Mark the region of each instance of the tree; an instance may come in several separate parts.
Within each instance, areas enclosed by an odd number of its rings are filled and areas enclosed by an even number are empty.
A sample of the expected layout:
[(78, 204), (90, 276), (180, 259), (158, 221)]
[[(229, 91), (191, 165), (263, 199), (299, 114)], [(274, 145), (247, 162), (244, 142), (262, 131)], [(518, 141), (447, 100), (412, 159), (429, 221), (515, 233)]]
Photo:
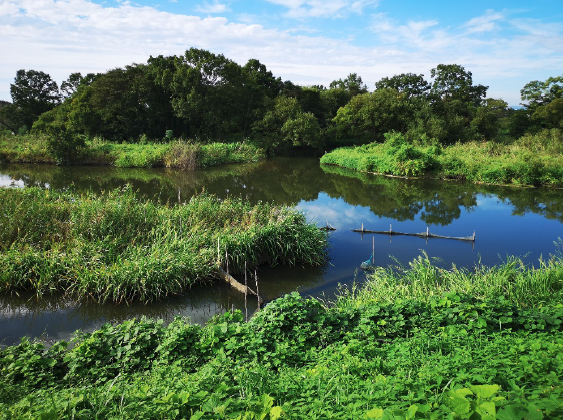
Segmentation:
[(537, 80), (527, 83), (520, 91), (522, 100), (531, 102), (527, 107), (534, 109), (539, 106), (547, 105), (554, 100), (563, 97), (563, 76), (551, 77), (543, 82)]
[(472, 73), (468, 71), (462, 66), (455, 64), (448, 65), (440, 64), (437, 67), (431, 70), (431, 76), (433, 80), (430, 91), (430, 94), (436, 99), (440, 99), (444, 101), (459, 100), (465, 103), (471, 103), (475, 106), (479, 106), (486, 95), (488, 87), (481, 85), (473, 86)]
[(371, 93), (366, 93), (355, 96), (347, 105), (339, 109), (337, 114), (333, 121), (336, 127), (338, 134), (338, 138), (343, 139), (353, 137), (359, 142), (363, 142), (382, 141), (385, 133), (392, 131), (405, 132), (408, 125), (407, 107), (408, 103), (404, 97), (395, 89), (382, 88)]
[(297, 99), (288, 97), (280, 96), (274, 100), (274, 108), (266, 113), (263, 119), (253, 124), (252, 130), (254, 139), (269, 153), (274, 154), (295, 146), (306, 146), (318, 148), (321, 147), (321, 130), (317, 120), (313, 114), (303, 111)]
[(41, 114), (52, 109), (59, 104), (61, 99), (57, 83), (51, 79), (49, 75), (43, 72), (34, 70), (19, 70), (16, 75), (14, 83), (10, 85), (10, 89), (13, 105), (16, 109), (15, 116), (19, 128), (23, 126), (30, 128)]
[(390, 78), (386, 77), (375, 83), (376, 90), (381, 89), (394, 89), (401, 93), (403, 93), (408, 97), (424, 97), (430, 88), (429, 83), (424, 79), (423, 75), (417, 75), (413, 73), (405, 73), (398, 75), (396, 75)]
[(60, 89), (62, 98), (65, 99), (71, 96), (76, 93), (80, 86), (87, 86), (91, 84), (95, 80), (96, 76), (94, 73), (89, 73), (83, 77), (80, 72), (76, 72), (69, 75), (68, 79), (61, 83), (61, 87)]
[(355, 73), (351, 73), (343, 80), (341, 79), (331, 82), (330, 89), (341, 88), (349, 92), (352, 97), (368, 92), (367, 87), (360, 76)]

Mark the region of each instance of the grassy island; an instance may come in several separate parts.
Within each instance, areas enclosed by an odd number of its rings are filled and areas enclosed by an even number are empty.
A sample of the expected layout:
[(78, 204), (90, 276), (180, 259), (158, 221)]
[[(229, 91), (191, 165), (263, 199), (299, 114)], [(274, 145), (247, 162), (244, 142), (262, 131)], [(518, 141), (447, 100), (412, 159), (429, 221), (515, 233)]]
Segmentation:
[(117, 325), (107, 324), (92, 333), (78, 333), (72, 346), (59, 341), (49, 347), (23, 339), (21, 344), (0, 351), (0, 418), (224, 419), (550, 419), (563, 418), (563, 307), (562, 303), (563, 261), (554, 257), (532, 270), (516, 259), (497, 267), (468, 270), (445, 270), (434, 267), (424, 255), (399, 271), (379, 270), (365, 287), (344, 289), (334, 301), (307, 300), (294, 293), (273, 301), (246, 323), (239, 310), (215, 317), (202, 327), (179, 318), (167, 325), (152, 319), (133, 319)]
[(406, 177), (423, 177), (443, 179), (465, 179), (475, 182), (506, 185), (563, 187), (563, 146), (559, 130), (548, 130), (535, 135), (528, 135), (511, 144), (505, 144), (493, 142), (472, 142), (455, 144), (450, 146), (442, 146), (431, 141), (415, 142), (408, 141), (404, 135), (397, 133), (387, 133), (383, 143), (373, 143), (361, 146), (340, 148), (321, 156), (321, 164), (335, 165), (359, 171)]
[(303, 214), (289, 208), (261, 202), (254, 206), (239, 198), (220, 199), (204, 193), (182, 204), (164, 205), (139, 199), (129, 186), (98, 196), (92, 194), (79, 195), (71, 192), (57, 192), (38, 188), (14, 189), (0, 189), (0, 291), (34, 290), (39, 294), (57, 290), (84, 297), (89, 296), (101, 301), (129, 301), (135, 299), (146, 301), (161, 298), (169, 294), (185, 292), (193, 283), (211, 279), (215, 274), (218, 266), (226, 263), (226, 252), (231, 272), (237, 272), (247, 263), (251, 266), (261, 263), (299, 263), (322, 264), (326, 257), (326, 235), (315, 226), (307, 223)]
[(149, 141), (137, 143), (125, 142), (121, 143), (111, 142), (98, 137), (86, 140), (79, 140), (73, 139), (71, 143), (67, 144), (46, 134), (30, 134), (15, 136), (3, 133), (0, 137), (0, 162), (13, 163), (47, 163), (93, 165), (110, 165), (127, 168), (136, 167), (142, 168), (163, 167), (193, 170), (232, 163), (239, 163), (256, 162), (266, 158), (263, 150), (249, 143), (244, 142), (222, 143), (212, 143), (204, 144), (176, 139), (171, 139), (165, 142), (154, 142)]

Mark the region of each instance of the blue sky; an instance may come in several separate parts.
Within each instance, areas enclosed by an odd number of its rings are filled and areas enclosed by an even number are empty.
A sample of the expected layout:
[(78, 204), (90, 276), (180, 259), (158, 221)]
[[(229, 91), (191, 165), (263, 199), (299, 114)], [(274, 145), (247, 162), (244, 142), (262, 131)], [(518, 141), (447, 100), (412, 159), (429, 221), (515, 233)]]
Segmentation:
[(380, 78), (407, 72), (428, 75), (437, 64), (460, 64), (473, 73), (474, 82), (489, 86), (488, 97), (501, 98), (515, 106), (520, 102), (519, 90), (528, 82), (563, 74), (563, 3), (559, 0), (511, 1), (479, 0), (460, 2), (445, 1), (357, 0), (218, 0), (198, 1), (34, 0), (0, 0), (0, 100), (10, 100), (9, 87), (18, 69), (34, 69), (49, 73), (59, 84), (72, 72), (102, 72), (129, 64), (146, 62), (150, 55), (179, 55), (191, 47), (207, 49), (243, 64), (250, 58), (257, 58), (277, 76), (301, 85), (328, 84), (353, 72), (358, 73), (371, 90)]

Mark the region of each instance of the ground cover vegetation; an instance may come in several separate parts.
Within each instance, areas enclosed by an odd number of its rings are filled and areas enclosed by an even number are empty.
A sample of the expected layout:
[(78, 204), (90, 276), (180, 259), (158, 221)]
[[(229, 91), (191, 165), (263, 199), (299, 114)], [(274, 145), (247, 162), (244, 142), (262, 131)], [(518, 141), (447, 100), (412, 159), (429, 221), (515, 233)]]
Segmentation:
[(0, 291), (16, 293), (20, 290), (34, 290), (38, 295), (54, 291), (63, 291), (70, 295), (118, 302), (135, 300), (148, 301), (187, 291), (191, 285), (214, 278), (218, 266), (228, 266), (232, 273), (240, 272), (246, 262), (249, 268), (261, 263), (322, 264), (326, 257), (326, 235), (315, 226), (306, 222), (304, 215), (289, 208), (266, 203), (251, 204), (240, 198), (219, 199), (209, 194), (202, 193), (181, 204), (173, 205), (140, 200), (129, 186), (100, 195), (89, 193), (79, 195), (69, 191), (57, 192), (40, 188), (0, 189)]
[(398, 132), (386, 133), (384, 142), (352, 147), (339, 148), (321, 157), (321, 164), (335, 165), (359, 171), (406, 177), (429, 177), (445, 179), (465, 179), (475, 182), (495, 184), (532, 186), (540, 185), (558, 187), (563, 185), (563, 131), (556, 129), (552, 129), (533, 134), (527, 134), (511, 144), (488, 142), (466, 142), (444, 147), (433, 141), (410, 142), (406, 136)]
[[(19, 153), (8, 152), (27, 140), (16, 134), (30, 132), (45, 135), (42, 153), (61, 163), (76, 162), (80, 151), (94, 144), (92, 138), (105, 139), (106, 149), (111, 149), (108, 143), (185, 142), (190, 145), (179, 154), (190, 154), (195, 145), (214, 143), (248, 142), (270, 154), (282, 153), (294, 148), (309, 148), (320, 152), (339, 147), (383, 142), (388, 133), (401, 133), (409, 144), (433, 144), (446, 149), (453, 144), (486, 141), (502, 145), (527, 148), (531, 156), (542, 162), (546, 154), (554, 156), (561, 147), (563, 116), (563, 76), (527, 83), (521, 91), (523, 109), (511, 109), (502, 99), (486, 98), (488, 86), (474, 84), (471, 72), (456, 64), (440, 64), (431, 70), (427, 78), (422, 74), (405, 73), (380, 79), (370, 92), (361, 77), (353, 73), (326, 86), (300, 86), (275, 76), (255, 58), (241, 66), (222, 55), (191, 47), (184, 55), (150, 57), (146, 63), (117, 68), (101, 74), (72, 74), (59, 87), (48, 74), (33, 70), (19, 70), (11, 87), (12, 102), (0, 108), (0, 125), (15, 136), (3, 137), (2, 156), (8, 160), (16, 158)], [(151, 165), (163, 158), (159, 146), (153, 145), (145, 154), (156, 158), (122, 157), (121, 164)], [(504, 182), (511, 174), (475, 175), (491, 182)], [(412, 174), (428, 169), (416, 163), (397, 171)], [(519, 163), (525, 158), (508, 150), (502, 152)], [(98, 151), (89, 154), (104, 162), (104, 152)], [(540, 158), (536, 149), (547, 141), (549, 147), (543, 147)], [(130, 150), (135, 156), (143, 153)], [(467, 151), (456, 149), (453, 154)]]
[(534, 269), (513, 258), (500, 266), (470, 270), (436, 268), (424, 254), (406, 267), (378, 271), (365, 286), (343, 289), (333, 301), (301, 298), (296, 292), (271, 302), (247, 322), (239, 310), (216, 317), (202, 327), (178, 318), (166, 326), (160, 320), (134, 319), (113, 325), (107, 324), (92, 333), (77, 333), (73, 343), (57, 342), (48, 347), (25, 339), (19, 344), (0, 351), (0, 370), (4, 379), (0, 385), (0, 411), (2, 418), (163, 418), (230, 419), (549, 419), (563, 417), (563, 307), (562, 303), (563, 261), (555, 255)]

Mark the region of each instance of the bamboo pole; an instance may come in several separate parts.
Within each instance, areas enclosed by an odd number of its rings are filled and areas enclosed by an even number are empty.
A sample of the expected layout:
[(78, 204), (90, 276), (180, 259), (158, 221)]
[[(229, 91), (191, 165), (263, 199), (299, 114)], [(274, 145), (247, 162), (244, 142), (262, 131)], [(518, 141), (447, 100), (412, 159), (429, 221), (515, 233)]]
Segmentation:
[(245, 289), (244, 293), (245, 297), (245, 320), (248, 321), (248, 316), (247, 297), (248, 290), (247, 277), (247, 263), (245, 260)]
[(258, 279), (256, 269), (255, 270), (255, 277), (256, 289), (256, 293), (258, 300), (258, 310), (262, 309), (260, 307), (261, 301), (259, 293), (258, 283)]

